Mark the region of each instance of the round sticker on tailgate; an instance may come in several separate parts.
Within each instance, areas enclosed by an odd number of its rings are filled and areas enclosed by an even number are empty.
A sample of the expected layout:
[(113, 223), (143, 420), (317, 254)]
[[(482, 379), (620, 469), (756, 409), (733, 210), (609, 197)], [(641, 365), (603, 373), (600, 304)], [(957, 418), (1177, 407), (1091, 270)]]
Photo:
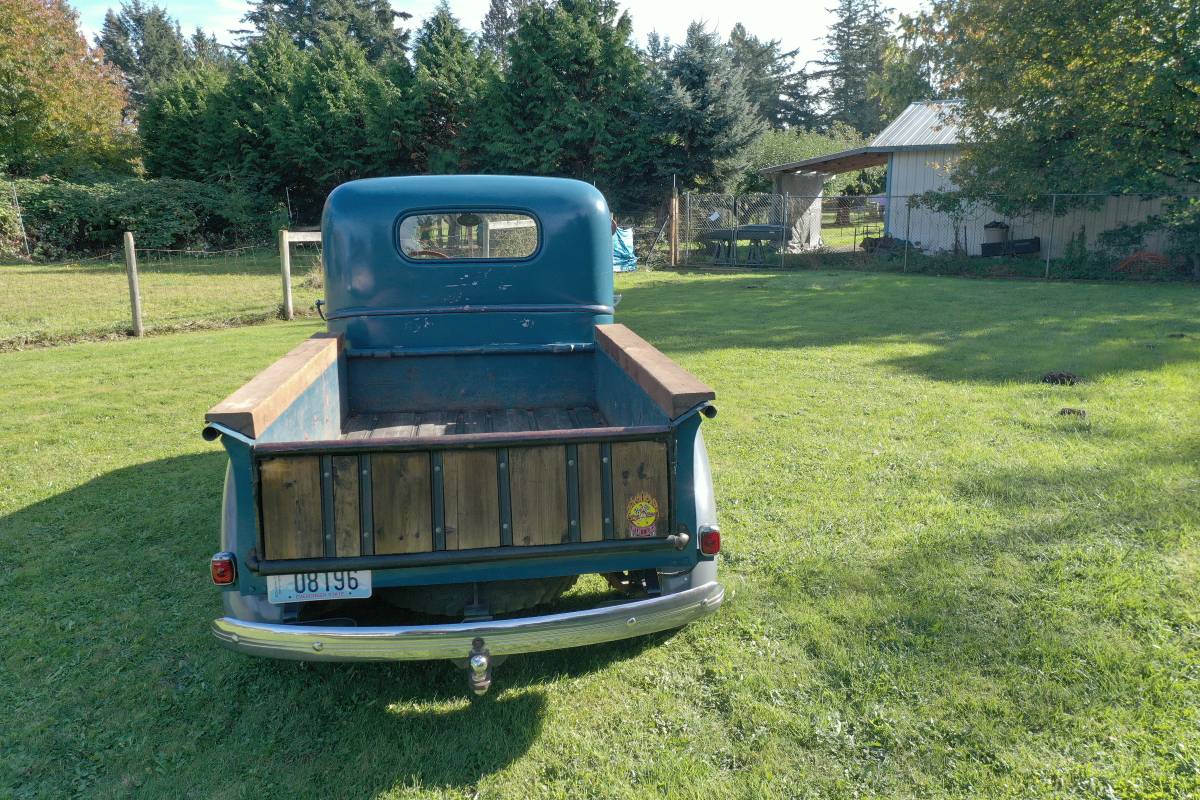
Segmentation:
[(627, 507), (628, 533), (629, 537), (636, 538), (652, 537), (656, 535), (656, 523), (659, 511), (656, 500), (647, 493), (642, 492), (635, 495), (630, 500)]

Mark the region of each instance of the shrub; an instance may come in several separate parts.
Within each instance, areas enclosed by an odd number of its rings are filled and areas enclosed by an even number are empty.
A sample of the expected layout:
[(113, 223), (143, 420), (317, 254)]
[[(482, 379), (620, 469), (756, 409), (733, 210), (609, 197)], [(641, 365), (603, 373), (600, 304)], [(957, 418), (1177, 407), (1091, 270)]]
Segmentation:
[(34, 257), (48, 259), (120, 249), (124, 231), (134, 232), (139, 248), (214, 248), (268, 237), (271, 211), (261, 200), (225, 187), (179, 179), (129, 180), (79, 184), (45, 178), (17, 182), (17, 189)]

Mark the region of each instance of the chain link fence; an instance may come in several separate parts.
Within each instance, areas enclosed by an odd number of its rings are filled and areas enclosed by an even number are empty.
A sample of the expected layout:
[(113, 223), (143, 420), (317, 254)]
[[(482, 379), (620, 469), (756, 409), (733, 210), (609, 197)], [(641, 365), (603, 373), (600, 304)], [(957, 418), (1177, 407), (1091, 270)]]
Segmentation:
[(670, 201), (668, 200), (655, 209), (635, 215), (625, 215), (615, 212), (614, 217), (619, 227), (630, 229), (633, 235), (634, 252), (637, 258), (639, 268), (646, 268), (650, 269), (670, 266), (670, 236), (671, 210)]
[[(914, 271), (1077, 278), (1193, 278), (1200, 265), (1200, 225), (1177, 223), (1183, 213), (1200, 221), (1200, 198), (1188, 195), (1158, 196), (1050, 194), (1029, 198), (992, 197), (968, 201), (949, 193), (903, 196), (751, 194), (739, 195), (691, 192), (681, 199), (680, 264), (729, 268), (833, 265)], [(1023, 208), (1019, 213), (1005, 213), (1008, 208)]]
[(729, 267), (748, 266), (782, 266), (789, 222), (789, 204), (785, 195), (765, 194), (725, 194), (687, 193), (683, 199), (680, 254), (683, 265), (704, 264)]

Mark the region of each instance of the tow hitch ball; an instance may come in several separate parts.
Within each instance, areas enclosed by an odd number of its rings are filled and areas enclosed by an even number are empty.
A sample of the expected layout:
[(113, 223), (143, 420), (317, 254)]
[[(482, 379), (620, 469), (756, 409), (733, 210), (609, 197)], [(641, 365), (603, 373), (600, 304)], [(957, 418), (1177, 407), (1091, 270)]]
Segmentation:
[(472, 649), (469, 654), (468, 661), (468, 684), (475, 695), (482, 696), (487, 692), (492, 683), (492, 661), (483, 639), (476, 637), (472, 643)]

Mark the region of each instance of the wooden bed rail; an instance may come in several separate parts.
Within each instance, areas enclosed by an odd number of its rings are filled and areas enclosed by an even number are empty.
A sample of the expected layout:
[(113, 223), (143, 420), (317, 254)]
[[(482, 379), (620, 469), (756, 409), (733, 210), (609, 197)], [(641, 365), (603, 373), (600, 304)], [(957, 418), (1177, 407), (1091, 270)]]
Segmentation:
[(209, 411), (205, 417), (207, 422), (220, 424), (251, 438), (258, 438), (269, 425), (318, 377), (331, 365), (337, 361), (341, 346), (341, 336), (320, 332), (304, 341)]
[(697, 378), (622, 324), (596, 325), (596, 345), (616, 362), (651, 398), (672, 420), (703, 402), (715, 400), (715, 392)]

